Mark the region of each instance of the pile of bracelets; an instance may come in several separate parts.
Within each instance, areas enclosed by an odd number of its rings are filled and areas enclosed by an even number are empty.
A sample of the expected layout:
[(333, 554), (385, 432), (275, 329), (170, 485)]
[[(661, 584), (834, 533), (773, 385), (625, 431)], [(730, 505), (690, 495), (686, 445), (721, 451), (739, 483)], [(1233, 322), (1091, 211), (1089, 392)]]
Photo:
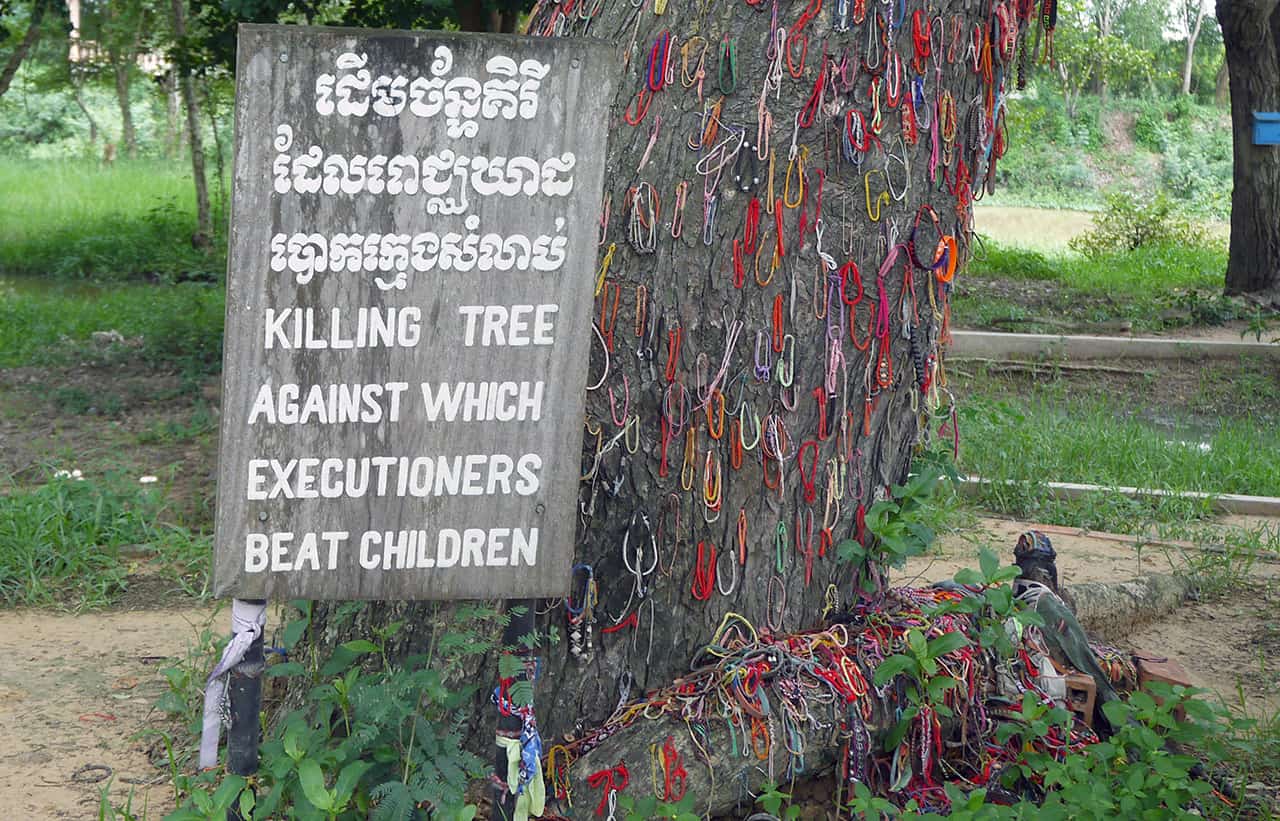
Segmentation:
[[(805, 774), (805, 740), (830, 730), (840, 738), (841, 758), (837, 771), (847, 796), (854, 783), (862, 783), (902, 804), (913, 798), (921, 808), (944, 810), (950, 805), (943, 784), (954, 783), (966, 791), (987, 785), (1027, 751), (1021, 738), (998, 742), (995, 727), (999, 720), (1018, 720), (1023, 701), (991, 691), (992, 659), (978, 644), (974, 618), (944, 607), (965, 594), (937, 588), (899, 588), (888, 591), (889, 608), (858, 608), (824, 628), (783, 634), (756, 627), (738, 613), (726, 613), (710, 642), (691, 659), (690, 671), (671, 685), (621, 703), (605, 723), (550, 748), (544, 762), (549, 798), (572, 807), (575, 779), (604, 786), (605, 791), (651, 792), (663, 801), (676, 798), (692, 766), (713, 767), (715, 724), (728, 727), (728, 758), (757, 762), (774, 784)], [(925, 690), (933, 679), (952, 679), (940, 698), (914, 703), (918, 710), (895, 750), (886, 754), (872, 738), (872, 727), (891, 725), (913, 704), (905, 695), (906, 678), (900, 673), (877, 685), (876, 671), (888, 657), (910, 653), (913, 631), (928, 642), (956, 632), (965, 642), (936, 658), (937, 672), (922, 683)], [(575, 771), (574, 764), (609, 739), (650, 721), (675, 729), (651, 750), (651, 763), (620, 761), (606, 770)], [(1051, 704), (1050, 696), (1038, 686), (1032, 655), (1045, 653), (1034, 631), (1025, 632), (1024, 643), (1007, 670), (1023, 695), (1030, 694), (1035, 703)], [(1098, 739), (1079, 721), (1068, 733), (1058, 726), (1029, 744), (1035, 751), (1060, 757)], [(941, 710), (952, 727), (960, 726), (961, 743), (946, 742)], [(627, 773), (627, 787), (619, 787), (621, 771)], [(592, 796), (604, 807), (608, 795)]]

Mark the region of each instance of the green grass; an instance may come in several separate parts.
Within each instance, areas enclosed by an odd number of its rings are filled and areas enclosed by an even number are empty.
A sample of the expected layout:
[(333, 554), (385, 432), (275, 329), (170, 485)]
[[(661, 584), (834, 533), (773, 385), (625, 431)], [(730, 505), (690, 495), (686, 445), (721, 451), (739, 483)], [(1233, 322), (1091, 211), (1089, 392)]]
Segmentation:
[(1257, 426), (1250, 420), (1220, 420), (1216, 429), (1204, 439), (1209, 449), (1198, 448), (1193, 434), (1175, 434), (1127, 416), (1125, 409), (1094, 400), (1030, 398), (1017, 407), (1009, 402), (991, 402), (979, 396), (968, 399), (962, 428), (966, 439), (961, 468), (989, 478), (1031, 481), (1057, 481), (1160, 488), (1169, 490), (1280, 496), (1280, 433), (1271, 426)]
[(196, 227), (193, 186), (189, 169), (179, 163), (159, 160), (120, 160), (105, 169), (95, 162), (82, 160), (36, 161), (0, 160), (0, 274), (83, 279), (216, 279), (225, 271), (225, 236), (219, 226), (208, 253), (194, 249), (190, 241)]
[(970, 276), (988, 276), (1056, 282), (1079, 291), (1123, 297), (1138, 297), (1144, 292), (1195, 289), (1221, 290), (1226, 263), (1226, 250), (1221, 246), (1191, 247), (1176, 245), (1145, 248), (1132, 252), (1107, 254), (1093, 259), (1069, 252), (1047, 253), (998, 244), (988, 241), (983, 258), (976, 257), (967, 269)]
[[(111, 355), (140, 356), (157, 367), (176, 368), (189, 373), (214, 373), (220, 368), (225, 295), (221, 286), (190, 283), (171, 285), (119, 284), (97, 288), (23, 282), (6, 287), (0, 282), (0, 367), (62, 364)], [(116, 330), (129, 340), (141, 337), (140, 347), (115, 345), (104, 348), (92, 343), (92, 332)], [(73, 404), (75, 397), (63, 397)]]
[(1208, 519), (1214, 514), (1209, 501), (1182, 498), (1132, 499), (1104, 490), (1071, 500), (1055, 499), (1044, 483), (1067, 482), (1205, 492), (1280, 496), (1280, 435), (1272, 425), (1258, 424), (1250, 419), (1222, 419), (1204, 439), (1210, 449), (1199, 449), (1195, 433), (1176, 434), (1129, 416), (1129, 410), (1104, 401), (1035, 392), (1016, 403), (978, 395), (967, 398), (962, 414), (961, 471), (996, 481), (978, 499), (984, 509), (1035, 521), (1123, 533), (1145, 533), (1158, 526), (1164, 538), (1177, 538), (1167, 527)]
[(128, 587), (131, 565), (141, 556), (154, 555), (166, 575), (183, 593), (200, 593), (204, 591), (203, 570), (210, 549), (208, 538), (159, 522), (160, 492), (117, 475), (95, 480), (52, 477), (46, 484), (32, 488), (12, 488), (0, 495), (0, 606), (65, 606), (77, 609), (109, 604)]
[[(1185, 324), (1216, 324), (1246, 315), (1245, 306), (1221, 295), (1227, 256), (1224, 247), (1214, 244), (1203, 246), (1166, 245), (1090, 258), (1068, 251), (1046, 252), (1004, 245), (989, 240), (975, 248), (977, 253), (959, 280), (960, 284), (952, 302), (952, 315), (960, 326), (985, 327), (1000, 319), (1050, 319), (1089, 323), (1128, 319), (1137, 330), (1155, 330)], [(1052, 331), (1054, 327), (1024, 321), (1005, 330), (1030, 331)]]

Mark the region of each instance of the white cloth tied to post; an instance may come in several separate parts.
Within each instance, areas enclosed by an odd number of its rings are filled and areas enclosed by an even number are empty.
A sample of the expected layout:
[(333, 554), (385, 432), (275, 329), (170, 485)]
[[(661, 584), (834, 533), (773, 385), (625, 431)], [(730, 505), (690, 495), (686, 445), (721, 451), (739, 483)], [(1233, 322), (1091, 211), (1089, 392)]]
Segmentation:
[(232, 638), (226, 646), (218, 663), (210, 673), (205, 686), (202, 730), (199, 754), (199, 767), (203, 769), (217, 766), (218, 750), (222, 720), (221, 706), (226, 692), (228, 674), (243, 658), (251, 644), (262, 635), (266, 621), (266, 602), (260, 604), (234, 599), (232, 603)]

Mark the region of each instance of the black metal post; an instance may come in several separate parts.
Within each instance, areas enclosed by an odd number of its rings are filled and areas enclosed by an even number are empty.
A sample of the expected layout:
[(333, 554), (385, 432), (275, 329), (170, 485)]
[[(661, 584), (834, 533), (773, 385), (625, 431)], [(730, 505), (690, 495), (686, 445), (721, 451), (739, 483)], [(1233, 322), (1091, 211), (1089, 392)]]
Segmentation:
[[(533, 654), (533, 650), (520, 644), (520, 640), (535, 631), (534, 599), (514, 599), (507, 601), (506, 608), (511, 617), (503, 631), (501, 653), (513, 653), (523, 658)], [(491, 782), (492, 820), (497, 821), (514, 821), (516, 797), (509, 791), (507, 781), (508, 767), (506, 750), (499, 745), (495, 751), (494, 776)], [(523, 728), (523, 720), (518, 714), (504, 715), (500, 713), (497, 718), (496, 733), (501, 736), (518, 738)], [(527, 674), (523, 665), (514, 680), (522, 681), (527, 679)]]
[[(241, 662), (231, 669), (228, 679), (228, 691), (230, 722), (227, 734), (227, 773), (247, 777), (256, 774), (259, 768), (259, 749), (261, 733), (260, 717), (262, 698), (262, 676), (265, 669), (264, 638), (260, 632), (247, 649)], [(228, 810), (227, 821), (248, 821), (240, 816), (238, 804)], [(244, 600), (248, 603), (265, 606), (265, 600)]]

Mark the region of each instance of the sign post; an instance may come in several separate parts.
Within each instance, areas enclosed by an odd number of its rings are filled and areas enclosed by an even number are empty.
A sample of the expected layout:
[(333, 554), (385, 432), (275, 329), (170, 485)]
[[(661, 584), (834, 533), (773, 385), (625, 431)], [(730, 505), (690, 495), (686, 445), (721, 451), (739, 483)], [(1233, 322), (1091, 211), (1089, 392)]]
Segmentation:
[(476, 34), (246, 25), (240, 28), (237, 67), (235, 162), (230, 241), (214, 577), (214, 594), (246, 600), (535, 598), (564, 595), (571, 572), (598, 218), (604, 169), (607, 112), (617, 69), (611, 44)]

